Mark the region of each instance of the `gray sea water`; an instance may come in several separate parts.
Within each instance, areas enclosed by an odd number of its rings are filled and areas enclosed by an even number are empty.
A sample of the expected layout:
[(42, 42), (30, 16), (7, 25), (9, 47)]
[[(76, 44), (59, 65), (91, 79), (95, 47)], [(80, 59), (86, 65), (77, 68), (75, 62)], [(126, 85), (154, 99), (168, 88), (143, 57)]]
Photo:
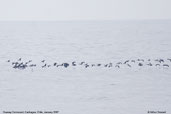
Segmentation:
[[(171, 111), (171, 87), (171, 62), (167, 59), (171, 58), (171, 21), (161, 20), (153, 20), (149, 21), (84, 21), (38, 22), (0, 22), (0, 111), (10, 111), (15, 110), (22, 111), (35, 110), (33, 111), (44, 110), (58, 110), (60, 114), (142, 114), (146, 114), (149, 110), (154, 111), (165, 111), (169, 114)], [(46, 60), (46, 63), (51, 65), (55, 62), (61, 63), (65, 62), (70, 63), (74, 61), (79, 62), (84, 61), (89, 64), (93, 64), (102, 63), (100, 64), (123, 62), (127, 60), (136, 60), (135, 66), (133, 62), (131, 68), (127, 66), (119, 68), (114, 66), (110, 68), (98, 67), (85, 68), (80, 66), (64, 68), (51, 67), (47, 68), (42, 68), (42, 60)], [(12, 68), (12, 62), (20, 60), (25, 62), (31, 59), (38, 67), (21, 70)], [(144, 59), (143, 66), (138, 66), (137, 59)], [(153, 66), (148, 66), (149, 62), (149, 58), (152, 62)], [(154, 61), (161, 58), (164, 62)], [(169, 67), (162, 66), (165, 64), (169, 65)], [(160, 64), (160, 66), (156, 66), (156, 64)]]

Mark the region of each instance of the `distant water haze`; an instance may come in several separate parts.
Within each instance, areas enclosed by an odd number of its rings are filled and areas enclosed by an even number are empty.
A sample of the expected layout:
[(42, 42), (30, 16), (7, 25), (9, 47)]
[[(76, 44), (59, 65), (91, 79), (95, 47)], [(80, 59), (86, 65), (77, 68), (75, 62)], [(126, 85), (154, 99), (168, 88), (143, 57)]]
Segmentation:
[(65, 20), (136, 20), (167, 19), (171, 19), (171, 12), (170, 14), (171, 9), (170, 4), (171, 6), (171, 1), (169, 0), (83, 0), (31, 0), (0, 0), (0, 20), (8, 20), (12, 21), (15, 20), (19, 21), (28, 20), (32, 21), (35, 20), (40, 21), (44, 20), (48, 21)]

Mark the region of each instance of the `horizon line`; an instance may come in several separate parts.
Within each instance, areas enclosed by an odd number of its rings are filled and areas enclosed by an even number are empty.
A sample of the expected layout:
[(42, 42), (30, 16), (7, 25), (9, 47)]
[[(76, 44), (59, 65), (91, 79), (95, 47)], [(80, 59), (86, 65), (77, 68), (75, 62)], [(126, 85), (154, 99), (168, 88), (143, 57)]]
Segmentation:
[(77, 20), (75, 19), (73, 20), (0, 20), (0, 22), (19, 22), (17, 21), (22, 22), (38, 22), (36, 21), (43, 22), (63, 22), (78, 21), (171, 21), (171, 19), (111, 19), (107, 20), (103, 19), (105, 20), (101, 19), (97, 20), (93, 19)]

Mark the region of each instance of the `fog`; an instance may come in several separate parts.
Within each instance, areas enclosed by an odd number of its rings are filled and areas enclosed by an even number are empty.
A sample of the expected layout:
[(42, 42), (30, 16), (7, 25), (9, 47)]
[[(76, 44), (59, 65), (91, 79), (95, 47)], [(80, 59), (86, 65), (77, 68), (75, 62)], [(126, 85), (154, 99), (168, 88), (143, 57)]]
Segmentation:
[(171, 1), (169, 0), (0, 0), (0, 20), (33, 20), (87, 20), (134, 20), (155, 19), (171, 19), (171, 12), (170, 14), (171, 9), (170, 4), (171, 6)]

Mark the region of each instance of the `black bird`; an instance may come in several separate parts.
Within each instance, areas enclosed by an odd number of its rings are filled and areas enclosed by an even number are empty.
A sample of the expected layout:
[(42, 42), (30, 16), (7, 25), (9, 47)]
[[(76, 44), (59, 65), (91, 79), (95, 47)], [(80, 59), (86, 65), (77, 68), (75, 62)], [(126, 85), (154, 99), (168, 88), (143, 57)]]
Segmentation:
[(137, 59), (137, 61), (141, 61), (144, 62), (144, 60), (142, 59)]
[(135, 63), (135, 60), (132, 60), (130, 61)]
[(153, 60), (158, 62), (160, 60), (157, 59)]
[(74, 62), (76, 61), (72, 62), (72, 66), (76, 66), (76, 62)]
[(127, 66), (131, 67), (130, 63), (129, 65), (128, 63)]
[(43, 67), (42, 65), (42, 68), (46, 67), (48, 65), (46, 64), (45, 63)]
[(164, 64), (164, 60), (163, 59), (159, 59), (160, 64), (162, 61)]
[(30, 65), (29, 66), (29, 67), (33, 67), (33, 64), (32, 64)]
[(152, 66), (152, 63), (149, 63), (146, 65), (151, 66)]
[(90, 65), (93, 67), (96, 65), (94, 64)]
[(65, 68), (69, 67), (69, 64), (67, 63), (63, 63), (63, 65)]
[(121, 66), (117, 65), (114, 67), (121, 68), (119, 67)]
[(160, 66), (160, 64), (156, 64), (155, 66)]
[(112, 67), (114, 65), (111, 63), (109, 63), (108, 67)]
[(18, 61), (21, 61), (21, 58), (19, 58)]
[(104, 67), (108, 67), (108, 64), (105, 64)]
[(101, 64), (97, 64), (97, 66), (101, 66)]
[(28, 66), (25, 64), (21, 64), (20, 67), (22, 69), (24, 69)]
[(44, 60), (40, 61), (44, 63), (46, 61)]
[(143, 66), (143, 64), (141, 63), (137, 64), (140, 66)]
[(18, 64), (16, 64), (12, 67), (16, 69), (17, 67), (18, 69)]
[(58, 65), (56, 64), (58, 63), (54, 63), (54, 66)]
[(120, 62), (116, 63), (119, 64), (123, 64)]
[(127, 60), (123, 63), (125, 64), (130, 61), (128, 60)]
[(10, 60), (6, 61), (9, 62), (10, 62)]
[(32, 62), (32, 60), (29, 60), (28, 63)]
[(166, 59), (169, 60), (171, 63), (171, 59)]
[(59, 64), (57, 65), (55, 66), (57, 67), (65, 65), (63, 64)]
[(87, 64), (85, 64), (85, 68), (89, 67), (89, 65)]
[(24, 69), (28, 66), (23, 64), (18, 67), (20, 69)]
[(30, 65), (28, 66), (30, 67), (36, 67), (36, 64), (32, 64)]
[(24, 64), (23, 63), (23, 62), (19, 64), (19, 66)]
[(17, 62), (12, 62), (12, 65), (16, 65), (20, 63)]
[(163, 62), (164, 64), (164, 60), (162, 59), (157, 59), (154, 61), (161, 62), (159, 63)]
[(167, 64), (162, 64), (164, 65), (162, 66), (169, 67), (169, 65)]
[(81, 62), (80, 65), (82, 65), (86, 62)]
[(21, 70), (26, 68), (28, 66), (22, 63), (18, 64), (16, 64), (12, 67), (16, 69), (21, 69)]

